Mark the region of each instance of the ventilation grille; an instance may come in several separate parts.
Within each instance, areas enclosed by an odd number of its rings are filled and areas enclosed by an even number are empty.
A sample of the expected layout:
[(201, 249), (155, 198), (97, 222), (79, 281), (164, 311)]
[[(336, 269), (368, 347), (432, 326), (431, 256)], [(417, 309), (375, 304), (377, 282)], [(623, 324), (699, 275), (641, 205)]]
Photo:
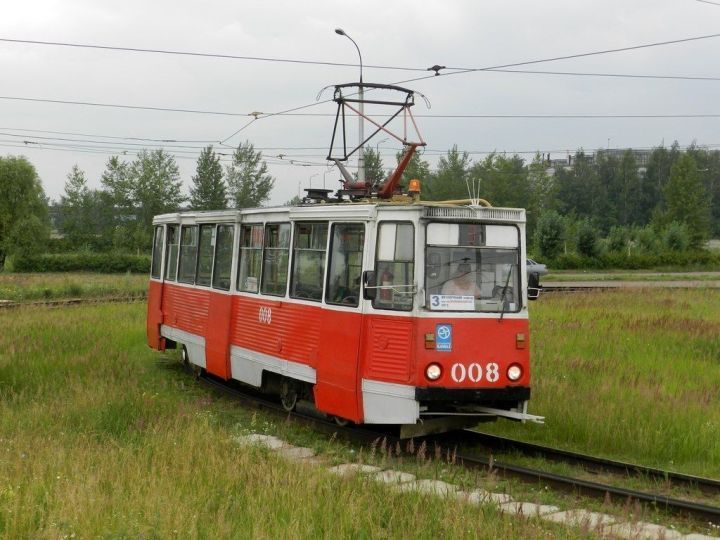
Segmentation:
[(429, 218), (460, 219), (482, 219), (504, 221), (521, 222), (525, 221), (525, 209), (481, 207), (457, 207), (433, 206), (424, 208), (424, 217)]

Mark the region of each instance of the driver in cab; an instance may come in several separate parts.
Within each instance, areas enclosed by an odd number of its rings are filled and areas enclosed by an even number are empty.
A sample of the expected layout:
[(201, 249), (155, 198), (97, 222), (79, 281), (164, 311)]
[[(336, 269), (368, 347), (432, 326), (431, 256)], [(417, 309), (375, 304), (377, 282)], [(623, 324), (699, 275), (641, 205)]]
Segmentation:
[(455, 277), (444, 284), (442, 288), (441, 295), (448, 295), (471, 296), (477, 299), (481, 297), (481, 291), (476, 282), (475, 273), (471, 271), (471, 264), (464, 262), (458, 264)]

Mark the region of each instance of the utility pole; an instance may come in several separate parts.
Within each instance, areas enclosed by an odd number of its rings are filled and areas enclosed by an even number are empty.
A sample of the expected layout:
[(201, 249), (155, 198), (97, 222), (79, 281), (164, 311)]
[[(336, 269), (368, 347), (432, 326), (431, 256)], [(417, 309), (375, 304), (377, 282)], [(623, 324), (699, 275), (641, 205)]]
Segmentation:
[(363, 142), (364, 140), (364, 120), (363, 116), (364, 112), (364, 96), (362, 66), (362, 58), (360, 50), (356, 42), (341, 28), (336, 28), (334, 33), (348, 38), (355, 46), (359, 55), (360, 66), (359, 105), (359, 129), (358, 133), (359, 139), (358, 176), (358, 182), (365, 182), (365, 171), (364, 148)]

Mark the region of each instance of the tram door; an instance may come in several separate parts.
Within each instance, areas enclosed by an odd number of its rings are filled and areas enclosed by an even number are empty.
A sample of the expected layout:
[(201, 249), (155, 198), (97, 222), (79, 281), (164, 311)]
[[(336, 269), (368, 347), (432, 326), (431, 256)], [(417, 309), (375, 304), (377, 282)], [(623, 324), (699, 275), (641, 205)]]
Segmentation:
[(361, 418), (357, 396), (357, 367), (362, 333), (363, 317), (361, 306), (361, 282), (365, 235), (365, 223), (332, 223), (331, 232), (325, 298), (324, 320), (321, 329), (319, 357), (316, 370), (317, 384), (315, 390), (315, 400), (319, 408), (337, 416), (359, 422)]
[(163, 291), (162, 272), (164, 233), (165, 226), (159, 225), (154, 228), (153, 246), (151, 270), (151, 279), (149, 283), (148, 300), (147, 327), (146, 325), (148, 345), (153, 348), (160, 350), (164, 350), (165, 346), (164, 341), (160, 334), (160, 326), (162, 322), (162, 295)]
[(233, 296), (229, 293), (231, 281), (231, 273), (234, 238), (234, 225), (228, 224), (219, 224), (214, 232), (214, 258), (212, 266), (212, 291), (210, 295), (206, 333), (206, 368), (208, 372), (226, 380), (230, 378), (230, 328), (232, 301)]

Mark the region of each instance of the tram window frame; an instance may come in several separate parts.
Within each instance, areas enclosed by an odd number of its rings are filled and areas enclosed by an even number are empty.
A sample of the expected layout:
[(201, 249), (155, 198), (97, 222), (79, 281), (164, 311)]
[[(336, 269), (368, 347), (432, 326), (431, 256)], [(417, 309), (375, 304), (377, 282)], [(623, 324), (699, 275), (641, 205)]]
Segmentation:
[[(181, 226), (175, 222), (174, 224), (168, 224), (166, 228), (165, 264), (165, 281), (177, 281)], [(172, 235), (176, 241), (175, 243), (170, 243)]]
[[(378, 293), (372, 301), (372, 305), (374, 309), (398, 311), (412, 311), (416, 292), (414, 287), (415, 273), (415, 259), (416, 227), (412, 221), (394, 221), (382, 221), (378, 223), (375, 250), (375, 273), (377, 281)], [(380, 259), (381, 251), (384, 247), (383, 228), (389, 225), (396, 226), (392, 249), (393, 259)], [(406, 253), (398, 252), (398, 248), (406, 250), (406, 244), (398, 243), (398, 232), (401, 226), (409, 226), (411, 230), (411, 237), (409, 258), (400, 258)], [(395, 274), (397, 270), (397, 265), (405, 266), (406, 279), (411, 283), (396, 283)], [(401, 285), (408, 292), (399, 292), (393, 288), (386, 289), (382, 287), (396, 287)], [(390, 274), (391, 281), (384, 280), (383, 275)], [(399, 301), (406, 297), (410, 301)]]
[[(198, 225), (183, 225), (181, 228), (179, 251), (179, 258), (177, 276), (177, 280), (179, 283), (194, 284), (197, 258), (199, 235)], [(183, 265), (184, 261), (187, 254), (188, 248), (195, 248), (189, 252), (193, 255), (192, 265), (188, 264), (186, 269)], [(194, 231), (194, 244), (184, 244), (187, 231)], [(192, 269), (192, 275), (188, 274), (190, 269)]]
[[(332, 224), (330, 232), (330, 243), (328, 251), (327, 274), (325, 303), (331, 305), (338, 305), (348, 307), (358, 307), (361, 293), (361, 285), (363, 261), (365, 244), (366, 225), (362, 222), (341, 222)], [(342, 235), (347, 233), (347, 229), (341, 230), (345, 228), (352, 228), (359, 229), (360, 236), (358, 244), (359, 249), (347, 249), (335, 251), (336, 240), (343, 241)], [(353, 254), (358, 259), (354, 264), (348, 260)], [(346, 256), (336, 263), (336, 254)], [(357, 267), (357, 275), (353, 274), (349, 268)], [(343, 265), (338, 268), (338, 264)]]
[[(218, 224), (216, 228), (215, 247), (213, 258), (212, 288), (226, 291), (230, 290), (232, 279), (232, 269), (235, 229), (234, 224)], [(221, 241), (224, 237), (220, 229), (225, 229), (229, 230), (229, 238), (226, 238), (221, 250)], [(219, 261), (219, 255), (227, 255), (222, 261)], [(220, 267), (221, 271), (217, 271)]]
[[(518, 313), (523, 307), (523, 278), (521, 274), (522, 246), (520, 229), (516, 224), (476, 223), (434, 221), (426, 224), (425, 247), (425, 290), (423, 308), (436, 313), (460, 312), (475, 313)], [(475, 287), (481, 290), (474, 303), (474, 309), (468, 309), (462, 304), (444, 307), (432, 303), (434, 298), (442, 298), (444, 285), (457, 279), (457, 269), (462, 264), (467, 264), (469, 268), (465, 273), (473, 276)], [(431, 233), (430, 227), (438, 226), (457, 227), (456, 233), (439, 231)], [(497, 277), (500, 264), (509, 266), (509, 272), (498, 281)], [(493, 263), (493, 258), (505, 257), (514, 258), (514, 262)], [(469, 226), (481, 227), (481, 232), (476, 236), (471, 235)], [(512, 239), (512, 243), (503, 241), (499, 234)], [(449, 254), (448, 262), (444, 262), (444, 254)], [(452, 235), (458, 240), (451, 240)], [(512, 230), (514, 234), (507, 235)], [(505, 302), (499, 302), (504, 297)]]
[[(260, 293), (266, 295), (283, 297), (287, 294), (289, 271), (289, 258), (292, 229), (290, 221), (286, 222), (274, 222), (265, 224), (263, 253), (261, 274)], [(273, 231), (277, 231), (277, 238), (273, 239), (279, 244), (277, 246), (270, 242)], [(275, 272), (277, 279), (269, 280), (268, 273)], [(286, 235), (283, 235), (282, 229), (286, 229)], [(278, 257), (277, 262), (271, 259)], [(269, 288), (271, 284), (274, 288)]]
[[(243, 223), (240, 227), (239, 249), (238, 256), (239, 258), (238, 265), (236, 286), (238, 291), (258, 294), (260, 290), (260, 283), (262, 275), (262, 268), (264, 241), (265, 235), (263, 223)], [(244, 264), (250, 258), (250, 264), (257, 262), (257, 275), (244, 274)], [(255, 282), (254, 287), (250, 286), (249, 278), (254, 278)], [(259, 234), (252, 232), (259, 230)]]
[[(290, 294), (290, 298), (319, 302), (323, 300), (324, 293), (325, 269), (328, 251), (328, 237), (329, 223), (325, 221), (314, 221), (310, 222), (298, 222), (294, 223), (293, 248)], [(313, 275), (313, 268), (317, 268), (319, 261), (319, 280), (315, 283), (311, 283), (312, 280), (305, 280), (308, 274)], [(302, 232), (303, 227), (309, 227), (309, 233)]]
[[(194, 284), (198, 286), (211, 287), (214, 262), (214, 256), (216, 241), (216, 224), (199, 224), (198, 241), (195, 276)], [(201, 266), (206, 266), (209, 261), (209, 271), (203, 270), (201, 274)], [(205, 236), (205, 231), (209, 231), (209, 237)], [(208, 238), (209, 240), (209, 251), (207, 248)]]
[(153, 244), (151, 264), (151, 278), (156, 279), (161, 279), (162, 275), (162, 264), (165, 226), (161, 225), (156, 225), (154, 228)]

